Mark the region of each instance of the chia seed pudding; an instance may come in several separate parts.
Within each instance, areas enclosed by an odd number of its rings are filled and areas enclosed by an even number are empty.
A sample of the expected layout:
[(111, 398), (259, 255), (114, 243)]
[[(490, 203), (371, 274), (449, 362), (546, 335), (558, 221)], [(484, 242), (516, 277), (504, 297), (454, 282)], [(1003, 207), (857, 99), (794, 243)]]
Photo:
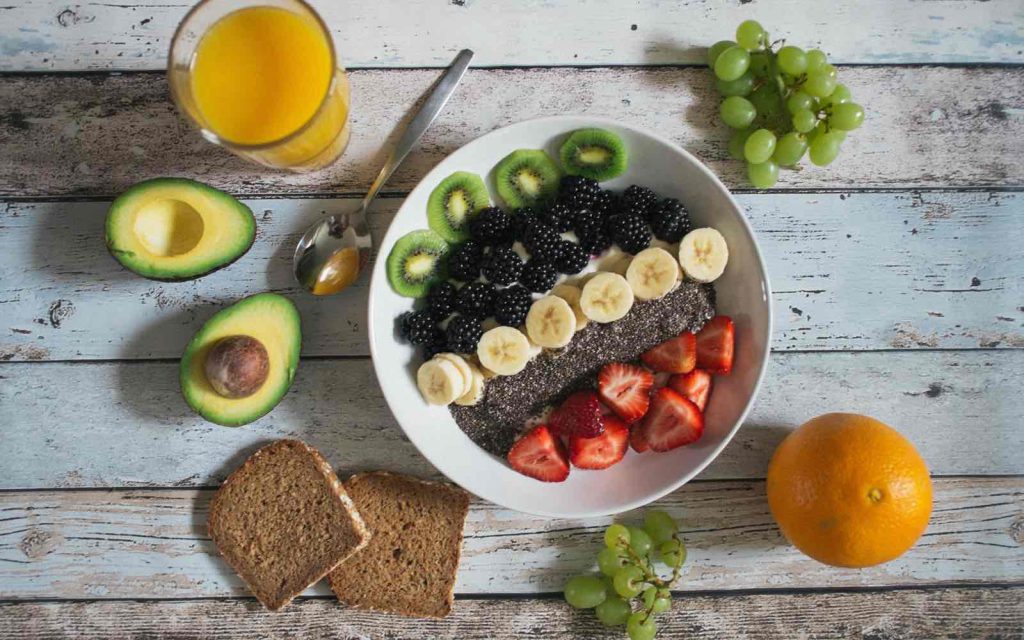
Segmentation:
[(605, 324), (591, 323), (575, 335), (569, 345), (559, 350), (546, 350), (534, 359), (518, 374), (511, 376), (496, 376), (487, 381), (485, 398), (474, 406), (450, 405), (450, 411), (461, 430), (483, 449), (496, 456), (505, 457), (514, 442), (530, 421), (574, 391), (595, 386), (597, 373), (605, 363), (635, 361), (641, 353), (685, 331), (697, 332), (715, 313), (715, 293), (712, 285), (683, 282), (678, 288), (658, 300), (637, 302), (626, 316), (617, 321)]

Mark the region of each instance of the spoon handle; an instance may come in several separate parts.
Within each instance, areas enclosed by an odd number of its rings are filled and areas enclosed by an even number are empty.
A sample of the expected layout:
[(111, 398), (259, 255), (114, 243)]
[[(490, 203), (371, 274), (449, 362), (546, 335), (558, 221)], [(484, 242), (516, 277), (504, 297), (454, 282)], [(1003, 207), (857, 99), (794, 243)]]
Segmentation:
[(459, 53), (406, 127), (384, 165), (372, 184), (362, 203), (361, 209), (364, 213), (369, 205), (392, 174), (405, 158), (444, 107), (464, 75), (474, 54), (470, 49), (464, 49)]

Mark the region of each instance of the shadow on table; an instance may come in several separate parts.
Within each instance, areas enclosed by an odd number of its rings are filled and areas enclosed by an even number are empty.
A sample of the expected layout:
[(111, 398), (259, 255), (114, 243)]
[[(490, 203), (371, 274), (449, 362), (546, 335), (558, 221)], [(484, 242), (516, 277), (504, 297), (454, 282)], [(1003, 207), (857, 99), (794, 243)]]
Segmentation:
[(140, 277), (120, 266), (107, 251), (105, 243), (105, 220), (109, 203), (84, 203), (62, 202), (48, 205), (51, 209), (44, 219), (38, 220), (33, 233), (31, 252), (31, 264), (26, 266), (35, 271), (46, 272), (58, 291), (66, 291), (92, 287), (102, 284), (115, 286), (121, 282)]

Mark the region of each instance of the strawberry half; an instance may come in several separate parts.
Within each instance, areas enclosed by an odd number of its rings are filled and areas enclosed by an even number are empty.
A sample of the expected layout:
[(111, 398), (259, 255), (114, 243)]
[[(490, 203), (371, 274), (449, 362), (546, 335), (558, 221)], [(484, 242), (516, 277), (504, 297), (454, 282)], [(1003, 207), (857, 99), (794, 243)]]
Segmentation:
[(712, 376), (708, 371), (701, 369), (695, 369), (689, 373), (672, 375), (669, 379), (667, 385), (674, 390), (692, 402), (703, 412), (705, 408), (711, 391), (712, 381)]
[(642, 453), (648, 451), (650, 447), (643, 434), (642, 423), (632, 424), (630, 428), (630, 438), (629, 436), (630, 446), (638, 453)]
[(697, 366), (713, 373), (728, 374), (732, 368), (734, 348), (734, 335), (735, 331), (733, 321), (728, 316), (716, 316), (706, 323), (696, 337)]
[(569, 457), (572, 464), (577, 467), (585, 469), (605, 469), (619, 462), (625, 455), (628, 446), (630, 433), (628, 428), (624, 422), (613, 416), (606, 416), (604, 423), (604, 430), (600, 435), (590, 438), (585, 438), (574, 436), (569, 439)]
[(642, 435), (653, 451), (668, 451), (684, 445), (693, 443), (699, 439), (704, 429), (703, 415), (694, 403), (668, 387), (657, 389), (652, 399), (651, 408), (642, 423)]
[(566, 480), (570, 471), (566, 450), (561, 441), (552, 435), (547, 426), (542, 424), (535, 427), (515, 442), (508, 454), (508, 461), (511, 467), (522, 474), (544, 482), (560, 482)]
[(656, 371), (671, 373), (687, 373), (697, 366), (696, 337), (693, 333), (687, 331), (674, 338), (662, 343), (643, 353), (640, 358), (647, 366)]
[(598, 377), (598, 392), (602, 401), (620, 418), (627, 423), (635, 422), (646, 414), (650, 401), (650, 390), (654, 381), (653, 373), (636, 365), (620, 363), (611, 363), (602, 367)]
[(604, 420), (597, 394), (589, 390), (573, 393), (549, 417), (550, 429), (557, 435), (569, 437), (574, 436), (589, 438), (600, 435), (604, 429)]

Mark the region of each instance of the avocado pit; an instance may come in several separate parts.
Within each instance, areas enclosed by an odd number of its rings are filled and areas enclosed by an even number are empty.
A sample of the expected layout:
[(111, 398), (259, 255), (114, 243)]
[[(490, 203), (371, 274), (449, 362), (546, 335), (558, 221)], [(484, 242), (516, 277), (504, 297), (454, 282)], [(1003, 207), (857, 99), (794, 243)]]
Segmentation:
[(234, 399), (247, 397), (257, 392), (267, 379), (269, 371), (269, 356), (265, 347), (260, 341), (250, 336), (242, 335), (235, 335), (220, 339), (212, 347), (207, 355), (204, 365), (204, 372), (211, 387), (221, 396)]

